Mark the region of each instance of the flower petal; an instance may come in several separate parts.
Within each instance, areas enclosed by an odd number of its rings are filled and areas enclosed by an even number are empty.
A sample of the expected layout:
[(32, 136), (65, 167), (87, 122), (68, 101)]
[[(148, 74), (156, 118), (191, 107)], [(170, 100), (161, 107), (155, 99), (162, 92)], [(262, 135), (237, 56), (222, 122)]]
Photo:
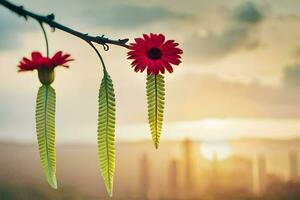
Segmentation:
[(32, 52), (31, 57), (32, 55), (32, 60), (34, 63), (34, 60), (38, 59), (42, 57), (43, 57), (41, 53), (39, 52)]

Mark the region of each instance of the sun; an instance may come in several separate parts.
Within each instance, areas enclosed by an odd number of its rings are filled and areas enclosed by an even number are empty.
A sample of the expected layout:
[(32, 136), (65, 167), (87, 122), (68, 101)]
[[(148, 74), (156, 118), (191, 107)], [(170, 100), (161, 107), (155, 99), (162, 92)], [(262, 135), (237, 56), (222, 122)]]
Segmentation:
[(201, 153), (206, 159), (211, 160), (215, 159), (222, 160), (226, 159), (227, 158), (231, 155), (231, 148), (228, 142), (226, 141), (205, 141), (201, 143), (200, 149)]

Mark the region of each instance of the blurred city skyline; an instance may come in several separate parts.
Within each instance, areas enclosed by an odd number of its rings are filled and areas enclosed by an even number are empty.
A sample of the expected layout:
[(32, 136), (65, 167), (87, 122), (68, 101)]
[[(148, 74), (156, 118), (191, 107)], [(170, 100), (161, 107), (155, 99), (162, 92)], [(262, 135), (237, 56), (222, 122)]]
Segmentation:
[[(276, 0), (252, 1), (237, 0), (226, 2), (219, 0), (208, 1), (200, 0), (191, 0), (187, 2), (175, 0), (172, 4), (156, 0), (150, 0), (145, 4), (137, 0), (119, 1), (91, 0), (87, 2), (80, 0), (53, 1), (15, 0), (13, 2), (41, 14), (55, 13), (56, 20), (78, 30), (96, 35), (105, 35), (112, 38), (129, 38), (131, 42), (136, 37), (148, 32), (164, 33), (168, 39), (175, 39), (184, 51), (182, 64), (175, 69), (173, 74), (166, 74), (166, 109), (162, 139), (184, 138), (189, 137), (197, 139), (214, 138), (260, 137), (289, 138), (300, 136), (300, 129), (298, 121), (300, 117), (299, 72), (299, 37), (300, 33), (299, 14), (300, 2), (296, 0), (280, 1)], [(23, 56), (29, 56), (32, 50), (45, 51), (44, 39), (38, 24), (32, 20), (26, 21), (4, 8), (0, 6), (0, 100), (0, 140), (33, 141), (35, 137), (34, 115), (36, 91), (39, 85), (36, 73), (17, 73), (16, 65)], [(57, 68), (55, 86), (57, 94), (57, 142), (87, 141), (92, 141), (96, 134), (97, 112), (97, 93), (101, 76), (100, 66), (97, 57), (89, 46), (72, 36), (57, 30), (53, 33), (47, 26), (51, 56), (57, 49), (70, 53), (75, 60), (68, 69)], [(126, 58), (127, 49), (111, 46), (110, 51), (102, 53), (115, 85), (117, 117), (117, 139), (139, 140), (149, 138), (147, 123), (145, 87), (145, 74), (136, 74), (130, 66), (130, 62)], [(206, 124), (211, 123), (213, 128), (206, 128)], [(66, 12), (66, 7), (73, 7)]]
[[(282, 198), (294, 200), (300, 196), (293, 188), (299, 188), (299, 148), (300, 140), (266, 140), (261, 139), (223, 141), (208, 143), (190, 140), (174, 141), (163, 141), (159, 151), (153, 149), (151, 141), (129, 142), (118, 142), (116, 148), (116, 170), (114, 199), (148, 199), (152, 200), (159, 199), (209, 199), (213, 200), (224, 199), (253, 199), (260, 197), (269, 198), (282, 195)], [(32, 190), (31, 198), (41, 199), (106, 199), (104, 187), (100, 179), (100, 174), (97, 164), (97, 158), (96, 145), (57, 145), (58, 163), (57, 173), (59, 188), (58, 192), (51, 190), (44, 179), (42, 170), (39, 166), (38, 155), (35, 145), (7, 143), (0, 143), (0, 195), (11, 195), (12, 199), (20, 199), (16, 196), (24, 194), (22, 199), (27, 199), (26, 194)], [(209, 151), (214, 153), (214, 157), (205, 157)], [(46, 196), (43, 198), (37, 198), (38, 194)], [(222, 157), (228, 151), (227, 147), (230, 148), (230, 153)], [(8, 196), (5, 200), (11, 200)], [(224, 144), (228, 145), (225, 149)]]

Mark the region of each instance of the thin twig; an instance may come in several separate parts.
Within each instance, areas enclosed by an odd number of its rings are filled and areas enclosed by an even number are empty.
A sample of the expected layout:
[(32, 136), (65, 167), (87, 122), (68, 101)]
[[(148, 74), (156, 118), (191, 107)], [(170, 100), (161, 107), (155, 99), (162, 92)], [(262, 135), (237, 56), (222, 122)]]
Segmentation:
[(45, 16), (39, 15), (27, 10), (22, 7), (24, 6), (17, 6), (13, 4), (6, 0), (0, 0), (0, 5), (1, 5), (7, 8), (13, 12), (23, 17), (27, 20), (29, 17), (34, 19), (38, 21), (39, 23), (43, 23), (47, 24), (54, 29), (56, 28), (82, 39), (83, 40), (89, 43), (92, 42), (97, 43), (104, 46), (105, 51), (109, 49), (108, 43), (109, 44), (120, 46), (127, 48), (130, 46), (126, 43), (130, 40), (128, 39), (123, 39), (113, 40), (106, 37), (103, 36), (105, 35), (99, 36), (91, 36), (75, 30), (68, 27), (59, 23), (54, 20), (54, 15), (52, 14)]

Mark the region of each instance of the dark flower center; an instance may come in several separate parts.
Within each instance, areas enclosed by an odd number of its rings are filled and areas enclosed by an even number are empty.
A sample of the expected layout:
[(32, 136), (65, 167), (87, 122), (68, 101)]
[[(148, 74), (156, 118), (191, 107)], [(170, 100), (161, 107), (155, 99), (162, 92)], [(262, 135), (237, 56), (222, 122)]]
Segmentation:
[(150, 48), (147, 52), (147, 55), (150, 59), (155, 60), (157, 60), (161, 58), (162, 56), (162, 52), (159, 48), (155, 47)]

